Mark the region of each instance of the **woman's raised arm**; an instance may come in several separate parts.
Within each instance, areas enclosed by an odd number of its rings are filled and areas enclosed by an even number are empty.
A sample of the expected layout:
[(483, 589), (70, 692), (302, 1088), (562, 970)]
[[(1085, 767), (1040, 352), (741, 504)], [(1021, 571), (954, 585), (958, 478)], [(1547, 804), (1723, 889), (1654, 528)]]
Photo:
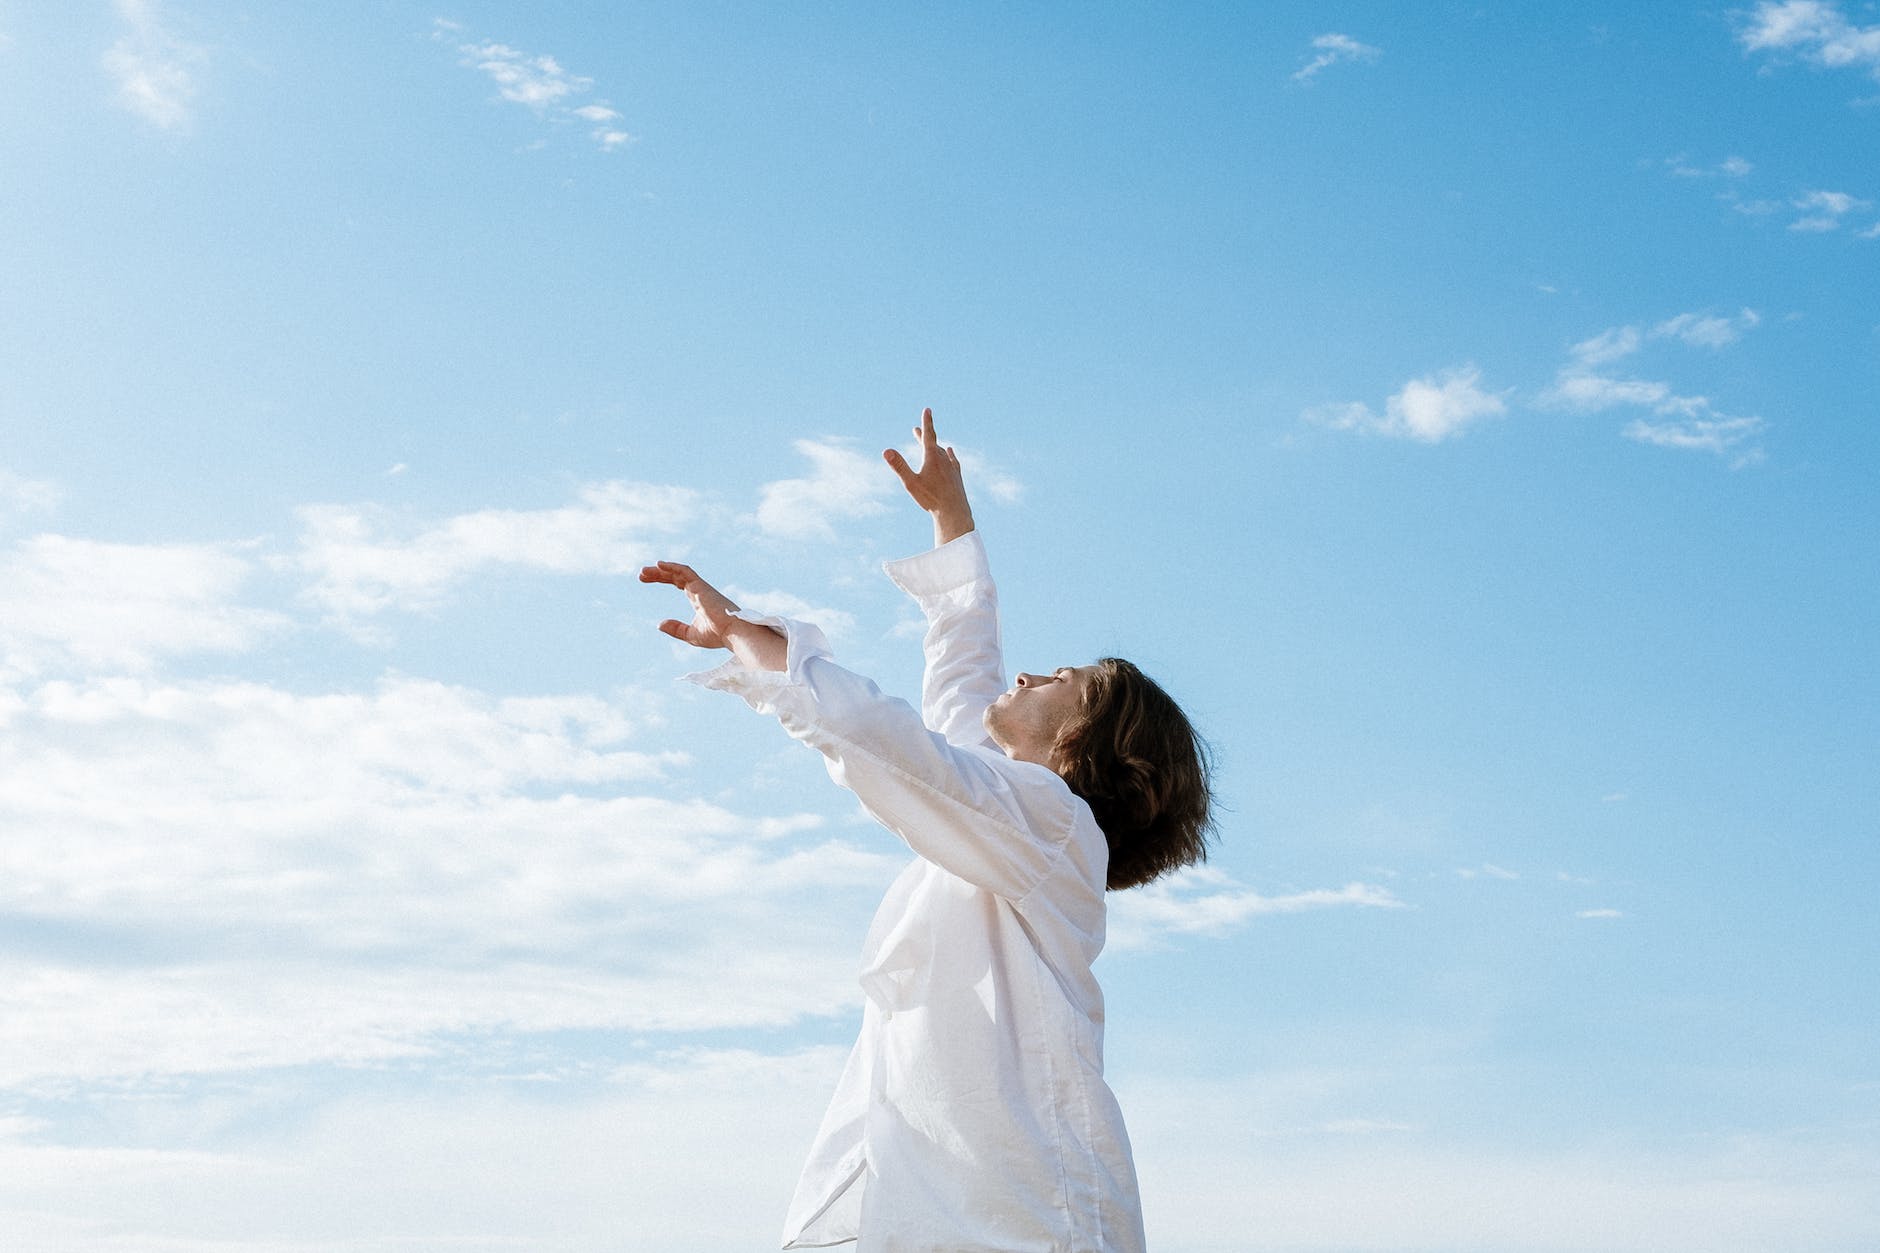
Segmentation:
[(935, 550), (886, 565), (893, 580), (917, 599), (927, 620), (922, 709), (924, 721), (956, 744), (984, 743), (983, 712), (1006, 687), (1001, 650), (996, 593), (973, 520), (956, 452), (937, 441), (931, 409), (925, 409), (916, 432), (922, 453), (920, 470), (912, 470), (898, 451), (889, 450), (883, 455), (916, 503), (933, 516)]

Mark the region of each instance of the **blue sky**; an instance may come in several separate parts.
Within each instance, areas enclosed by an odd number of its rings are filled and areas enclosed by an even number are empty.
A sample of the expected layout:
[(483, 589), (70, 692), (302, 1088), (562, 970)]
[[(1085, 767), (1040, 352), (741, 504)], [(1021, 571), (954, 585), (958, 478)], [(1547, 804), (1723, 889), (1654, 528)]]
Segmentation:
[(877, 570), (929, 534), (877, 457), (929, 406), (963, 455), (1002, 590), (1014, 668), (1130, 655), (1182, 698), (1216, 743), (1227, 820), (1206, 870), (1113, 900), (1108, 1059), (1139, 1159), (1149, 1235), (1158, 1250), (1858, 1250), (1880, 1245), (1880, 1062), (1874, 1038), (1880, 662), (1877, 658), (1880, 10), (1868, 3), (1239, 6), (262, 5), (197, 1), (0, 6), (0, 1232), (23, 1251), (767, 1249), (860, 1011), (853, 965), (874, 900), (906, 855), (773, 726), (672, 678), (696, 662), (653, 631), (672, 606), (629, 574), (656, 555), (685, 559), (750, 603), (822, 622), (844, 660), (904, 693), (919, 682), (913, 614)]

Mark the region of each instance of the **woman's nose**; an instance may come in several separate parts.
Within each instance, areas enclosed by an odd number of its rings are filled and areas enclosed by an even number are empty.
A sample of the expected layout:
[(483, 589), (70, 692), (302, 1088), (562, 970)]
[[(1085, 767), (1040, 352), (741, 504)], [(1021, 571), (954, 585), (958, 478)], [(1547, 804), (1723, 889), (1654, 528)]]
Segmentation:
[(1036, 685), (1042, 681), (1041, 677), (1023, 672), (1020, 672), (1015, 679), (1018, 686), (1022, 688)]

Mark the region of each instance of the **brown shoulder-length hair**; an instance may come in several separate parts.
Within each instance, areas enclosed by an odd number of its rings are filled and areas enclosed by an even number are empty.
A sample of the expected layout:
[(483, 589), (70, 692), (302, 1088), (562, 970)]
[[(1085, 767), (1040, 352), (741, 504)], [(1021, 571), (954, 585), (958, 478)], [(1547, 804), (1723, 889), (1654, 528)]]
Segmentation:
[(1053, 748), (1053, 763), (1072, 790), (1089, 804), (1110, 845), (1107, 887), (1114, 891), (1142, 885), (1181, 867), (1205, 860), (1213, 830), (1210, 751), (1175, 701), (1131, 662), (1108, 656), (1100, 660), (1082, 706), (1061, 728)]

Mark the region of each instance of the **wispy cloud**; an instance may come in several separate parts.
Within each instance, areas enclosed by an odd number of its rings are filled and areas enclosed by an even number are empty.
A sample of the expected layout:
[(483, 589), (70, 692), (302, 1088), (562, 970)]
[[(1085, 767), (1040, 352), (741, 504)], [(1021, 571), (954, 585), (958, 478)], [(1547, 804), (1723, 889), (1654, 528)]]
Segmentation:
[(1361, 401), (1309, 409), (1302, 415), (1306, 420), (1341, 430), (1355, 430), (1433, 444), (1460, 434), (1469, 426), (1485, 418), (1502, 416), (1507, 410), (1507, 392), (1487, 392), (1480, 387), (1481, 372), (1474, 365), (1465, 365), (1431, 376), (1411, 380), (1387, 400), (1382, 416)]
[(1767, 428), (1762, 418), (1721, 414), (1706, 396), (1682, 394), (1665, 381), (1615, 376), (1606, 368), (1639, 352), (1648, 340), (1674, 340), (1688, 346), (1717, 350), (1734, 342), (1762, 321), (1755, 311), (1747, 308), (1730, 317), (1693, 313), (1680, 314), (1651, 326), (1649, 333), (1631, 325), (1615, 327), (1574, 345), (1551, 386), (1537, 398), (1541, 405), (1589, 414), (1627, 407), (1649, 410), (1651, 417), (1635, 418), (1620, 432), (1625, 438), (1659, 447), (1708, 452), (1730, 459), (1733, 469), (1760, 462), (1762, 455), (1754, 440)]
[(1860, 26), (1850, 21), (1837, 4), (1821, 0), (1762, 0), (1739, 26), (1738, 38), (1746, 52), (1795, 56), (1807, 63), (1827, 69), (1862, 68), (1880, 79), (1880, 25)]
[(854, 614), (830, 606), (814, 604), (795, 594), (775, 589), (758, 591), (727, 584), (724, 591), (744, 609), (755, 613), (776, 615), (815, 624), (833, 637), (839, 639), (853, 634), (857, 624)]
[(1747, 331), (1759, 325), (1762, 318), (1754, 309), (1744, 308), (1736, 315), (1727, 317), (1686, 312), (1661, 322), (1652, 329), (1653, 336), (1675, 338), (1691, 346), (1719, 349), (1735, 342)]
[(281, 563), (312, 577), (305, 597), (341, 622), (391, 609), (424, 609), (438, 604), (456, 584), (476, 572), (501, 565), (563, 573), (626, 574), (652, 558), (650, 539), (682, 528), (697, 512), (699, 498), (690, 490), (615, 481), (582, 487), (571, 504), (546, 510), (481, 510), (413, 529), (391, 511), (372, 506), (323, 504), (298, 509), (301, 528), (297, 551)]
[[(1872, 200), (1847, 193), (1811, 189), (1783, 198), (1762, 197), (1743, 199), (1732, 194), (1721, 197), (1735, 213), (1753, 218), (1788, 217), (1787, 230), (1804, 235), (1826, 235), (1840, 230), (1873, 204)], [(1853, 233), (1856, 238), (1869, 239), (1880, 233), (1880, 223), (1875, 223)]]
[(1847, 193), (1822, 190), (1811, 190), (1792, 202), (1799, 209), (1817, 211), (1836, 216), (1844, 215), (1853, 210), (1868, 207), (1872, 202)]
[(63, 498), (63, 493), (57, 484), (44, 480), (29, 479), (0, 467), (0, 521), (9, 516), (50, 512), (55, 509)]
[(1674, 177), (1694, 179), (1723, 178), (1737, 179), (1748, 176), (1754, 169), (1753, 164), (1741, 156), (1731, 155), (1714, 164), (1704, 165), (1692, 162), (1686, 154), (1680, 154), (1664, 159), (1662, 165)]
[(864, 454), (847, 442), (830, 439), (801, 439), (792, 446), (812, 463), (812, 473), (806, 477), (779, 480), (763, 485), (756, 515), (757, 527), (766, 534), (790, 539), (833, 538), (833, 520), (869, 516), (885, 512), (886, 502), (899, 487), (892, 474), (877, 457)]
[(1638, 351), (1643, 339), (1638, 327), (1628, 325), (1609, 329), (1572, 346), (1570, 354), (1576, 364), (1581, 367), (1598, 366), (1627, 357)]
[(1665, 421), (1634, 419), (1621, 431), (1625, 438), (1660, 447), (1691, 451), (1699, 451), (1734, 458), (1736, 466), (1751, 464), (1761, 459), (1760, 451), (1745, 447), (1765, 430), (1766, 424), (1756, 417), (1716, 418), (1687, 417)]
[(1327, 33), (1315, 37), (1310, 43), (1316, 54), (1290, 77), (1296, 82), (1310, 82), (1324, 69), (1343, 62), (1374, 62), (1382, 56), (1382, 49), (1359, 42), (1342, 33)]
[(123, 34), (102, 57), (103, 67), (117, 85), (117, 103), (160, 129), (178, 131), (187, 127), (192, 117), (192, 104), (198, 92), (195, 73), (205, 58), (203, 50), (172, 35), (161, 22), (155, 0), (114, 0), (114, 7), (125, 29)]
[[(1736, 183), (1751, 176), (1755, 167), (1743, 157), (1732, 155), (1713, 165), (1698, 165), (1681, 154), (1657, 162), (1673, 177), (1690, 180), (1725, 178), (1732, 184), (1715, 193), (1718, 200), (1728, 205), (1735, 213), (1754, 218), (1789, 217), (1788, 230), (1803, 234), (1826, 234), (1840, 229), (1853, 216), (1872, 207), (1873, 201), (1850, 193), (1809, 187), (1778, 195), (1767, 193), (1747, 197)], [(1856, 233), (1861, 239), (1870, 237), (1866, 231)], [(1875, 36), (1880, 36), (1880, 27), (1874, 27)]]
[(284, 616), (242, 604), (238, 593), (254, 569), (248, 557), (227, 546), (176, 544), (120, 544), (47, 534), (20, 541), (0, 556), (0, 673), (34, 674), (83, 668), (142, 672), (164, 657), (244, 651), (288, 624)]
[[(970, 492), (976, 498), (986, 495), (1003, 504), (1017, 504), (1023, 499), (1025, 489), (1021, 480), (990, 462), (983, 455), (971, 450), (959, 450), (962, 473)], [(918, 464), (913, 455), (915, 450), (911, 447), (903, 450), (913, 464)]]
[(622, 115), (605, 98), (575, 103), (593, 91), (594, 79), (571, 72), (553, 55), (529, 53), (500, 42), (465, 40), (460, 24), (437, 18), (433, 27), (433, 39), (453, 44), (463, 65), (479, 70), (495, 84), (500, 99), (526, 107), (544, 119), (560, 122), (574, 121), (587, 126), (590, 138), (604, 151), (613, 151), (631, 143), (635, 137), (622, 126)]
[(1802, 215), (1790, 223), (1789, 230), (1811, 233), (1823, 233), (1838, 230), (1849, 214), (1872, 207), (1872, 201), (1841, 192), (1814, 189), (1801, 194), (1790, 202), (1794, 209), (1801, 211)]
[(1111, 897), (1110, 946), (1119, 949), (1142, 947), (1161, 937), (1176, 935), (1223, 935), (1257, 917), (1343, 907), (1398, 909), (1407, 906), (1386, 888), (1356, 881), (1335, 889), (1314, 889), (1268, 896), (1241, 886), (1224, 873), (1206, 866), (1181, 871), (1142, 888)]

